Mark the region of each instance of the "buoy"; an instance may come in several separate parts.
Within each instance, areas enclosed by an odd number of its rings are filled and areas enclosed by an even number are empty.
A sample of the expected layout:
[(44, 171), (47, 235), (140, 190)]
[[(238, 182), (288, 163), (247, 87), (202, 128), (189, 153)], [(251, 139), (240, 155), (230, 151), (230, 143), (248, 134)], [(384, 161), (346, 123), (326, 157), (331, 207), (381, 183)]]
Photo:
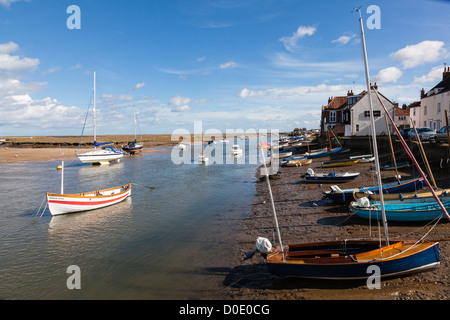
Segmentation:
[(14, 157), (18, 157), (18, 155), (14, 155)]
[(60, 164), (58, 167), (57, 165), (57, 170), (61, 170), (62, 168), (62, 166)]

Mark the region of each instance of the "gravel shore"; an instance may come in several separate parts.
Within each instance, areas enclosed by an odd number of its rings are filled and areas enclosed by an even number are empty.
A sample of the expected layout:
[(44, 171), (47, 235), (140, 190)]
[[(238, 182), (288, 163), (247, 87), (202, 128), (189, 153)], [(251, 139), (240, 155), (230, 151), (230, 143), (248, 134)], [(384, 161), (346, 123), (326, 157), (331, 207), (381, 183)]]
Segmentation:
[[(268, 273), (264, 260), (259, 254), (249, 260), (240, 260), (225, 281), (229, 297), (233, 299), (310, 300), (437, 300), (446, 300), (450, 298), (449, 274), (450, 244), (446, 241), (440, 241), (441, 265), (431, 271), (382, 281), (380, 289), (369, 289), (364, 281), (321, 281), (282, 277)], [(329, 190), (331, 184), (306, 183), (302, 176), (310, 166), (316, 172), (361, 172), (360, 176), (351, 182), (339, 184), (340, 188), (360, 187), (377, 184), (372, 163), (361, 163), (348, 167), (321, 169), (321, 162), (331, 160), (327, 157), (313, 160), (313, 164), (303, 167), (281, 167), (277, 179), (270, 180), (276, 208), (283, 244), (343, 239), (368, 238), (378, 239), (379, 234), (383, 235), (383, 228), (373, 221), (370, 227), (369, 221), (352, 214), (346, 205), (335, 204), (330, 200), (323, 199), (323, 191)], [(266, 181), (262, 181), (258, 179), (256, 183), (256, 193), (250, 215), (242, 222), (242, 231), (239, 238), (240, 254), (242, 258), (246, 252), (254, 249), (256, 238), (260, 236), (270, 239), (273, 245), (277, 243), (272, 210)], [(431, 227), (424, 227), (424, 223), (399, 223), (389, 222), (389, 239), (401, 238), (420, 239)], [(435, 226), (426, 239), (442, 239), (450, 236), (450, 225), (444, 217), (439, 224)], [(449, 166), (432, 165), (433, 172), (440, 188), (448, 188)], [(400, 170), (403, 180), (417, 176), (417, 170), (412, 167)], [(383, 182), (393, 182), (394, 171), (382, 171)], [(430, 163), (440, 163), (439, 154), (435, 153), (435, 158), (429, 156)]]

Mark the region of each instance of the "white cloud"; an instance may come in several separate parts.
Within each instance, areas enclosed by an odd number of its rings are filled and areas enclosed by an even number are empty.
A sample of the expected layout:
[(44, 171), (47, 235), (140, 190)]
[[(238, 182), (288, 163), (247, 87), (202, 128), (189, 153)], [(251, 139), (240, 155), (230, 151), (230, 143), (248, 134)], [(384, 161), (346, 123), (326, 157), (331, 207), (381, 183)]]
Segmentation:
[(0, 55), (0, 71), (34, 71), (39, 64), (40, 63), (39, 59), (25, 58), (21, 58), (18, 56), (12, 56), (8, 54), (4, 53), (3, 53), (1, 54)]
[(19, 46), (15, 43), (11, 41), (10, 42), (2, 44), (0, 44), (0, 53), (8, 53), (17, 51), (19, 48)]
[(286, 36), (279, 39), (284, 45), (285, 47), (288, 51), (292, 51), (296, 46), (298, 40), (305, 37), (306, 36), (311, 36), (317, 31), (316, 27), (310, 26), (299, 26), (297, 30), (296, 30), (291, 37)]
[(390, 67), (382, 70), (374, 77), (374, 80), (381, 83), (392, 82), (397, 82), (398, 79), (402, 76), (403, 72), (397, 68), (395, 67)]
[(103, 94), (100, 98), (107, 102), (122, 101), (131, 101), (133, 100), (133, 96), (131, 95), (119, 94), (121, 95), (107, 94)]
[(236, 68), (238, 65), (237, 63), (233, 61), (231, 61), (221, 64), (220, 65), (220, 69)]
[(42, 71), (41, 73), (42, 75), (53, 74), (53, 73), (61, 71), (61, 67), (57, 66), (58, 67), (51, 68), (45, 71)]
[(419, 43), (414, 45), (409, 45), (395, 52), (391, 56), (394, 61), (400, 61), (404, 69), (412, 68), (425, 63), (438, 61), (440, 59), (446, 56), (446, 51), (443, 47), (445, 42), (439, 41), (423, 41)]
[(340, 37), (339, 38), (332, 41), (332, 43), (336, 43), (345, 45), (346, 44), (352, 39), (357, 36), (355, 34), (352, 34), (348, 35), (344, 35)]
[(4, 6), (5, 7), (9, 8), (12, 3), (20, 1), (21, 0), (0, 0), (0, 5)]
[(192, 108), (188, 105), (183, 105), (172, 109), (171, 111), (174, 112), (187, 112), (192, 110)]
[(342, 95), (346, 93), (348, 88), (343, 85), (333, 85), (319, 84), (321, 85), (314, 86), (307, 89), (306, 93), (339, 93)]
[(140, 83), (136, 84), (137, 85), (133, 88), (135, 89), (139, 89), (145, 86), (145, 83)]
[(437, 82), (442, 79), (443, 66), (437, 66), (433, 68), (432, 69), (428, 74), (427, 74), (420, 77), (414, 77), (414, 83), (420, 83)]
[(69, 68), (69, 70), (74, 70), (82, 68), (82, 64), (78, 63), (77, 64)]
[(246, 88), (244, 88), (238, 95), (238, 97), (243, 98), (259, 96), (262, 96), (266, 94), (268, 92), (266, 91), (261, 90), (259, 91), (253, 91)]
[(184, 112), (191, 111), (192, 109), (189, 105), (189, 104), (194, 103), (198, 104), (207, 102), (206, 101), (206, 99), (198, 99), (200, 100), (193, 99), (189, 97), (185, 97), (178, 95), (176, 95), (169, 100), (169, 105), (172, 105), (176, 107), (171, 110), (173, 112)]

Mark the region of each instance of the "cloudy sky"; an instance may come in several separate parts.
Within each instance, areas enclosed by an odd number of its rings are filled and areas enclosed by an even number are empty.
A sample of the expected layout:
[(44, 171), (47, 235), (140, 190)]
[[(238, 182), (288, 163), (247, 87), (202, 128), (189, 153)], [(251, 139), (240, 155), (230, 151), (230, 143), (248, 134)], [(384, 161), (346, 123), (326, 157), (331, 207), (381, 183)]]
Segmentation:
[[(171, 133), (177, 129), (193, 130), (194, 121), (202, 121), (203, 129), (235, 130), (264, 129), (290, 130), (296, 127), (318, 128), (321, 106), (327, 103), (328, 97), (346, 94), (348, 90), (363, 91), (365, 83), (358, 15), (351, 10), (360, 6), (365, 29), (371, 80), (378, 82), (380, 92), (392, 100), (401, 104), (419, 100), (420, 88), (431, 89), (440, 79), (445, 63), (450, 66), (449, 2), (434, 0), (359, 1), (245, 0), (62, 0), (54, 1), (32, 0), (0, 0), (0, 136), (27, 135), (80, 135), (88, 109), (92, 109), (93, 71), (97, 76), (97, 114), (99, 134), (127, 134), (133, 132), (132, 111), (136, 107), (141, 133)], [(379, 8), (379, 20), (373, 11), (366, 11), (372, 4)], [(79, 20), (74, 12), (67, 9), (76, 4), (80, 10)], [(68, 25), (80, 21), (80, 29), (68, 29)], [(370, 28), (376, 22), (379, 28)]]

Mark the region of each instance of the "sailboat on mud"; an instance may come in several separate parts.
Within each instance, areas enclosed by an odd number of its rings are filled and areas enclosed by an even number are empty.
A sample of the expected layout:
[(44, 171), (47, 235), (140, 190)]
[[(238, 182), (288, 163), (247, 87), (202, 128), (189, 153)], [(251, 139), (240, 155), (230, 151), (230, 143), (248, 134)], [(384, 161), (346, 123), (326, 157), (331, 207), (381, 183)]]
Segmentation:
[[(391, 277), (416, 272), (421, 272), (434, 268), (440, 264), (438, 241), (411, 240), (403, 240), (389, 241), (388, 231), (383, 202), (383, 196), (379, 162), (371, 96), (371, 91), (362, 19), (360, 15), (360, 24), (364, 57), (367, 89), (369, 94), (370, 112), (372, 131), (372, 140), (374, 152), (379, 190), (382, 206), (383, 223), (385, 236), (385, 240), (342, 240), (294, 244), (283, 246), (280, 233), (269, 179), (266, 179), (270, 195), (279, 246), (273, 249), (269, 240), (259, 237), (256, 242), (256, 252), (262, 253), (266, 259), (268, 270), (273, 273), (289, 276), (296, 276), (306, 278), (347, 280), (352, 279), (367, 279), (372, 266), (379, 267), (380, 277)], [(437, 201), (447, 217), (450, 217), (436, 196)], [(264, 152), (261, 151), (265, 167)], [(429, 184), (424, 175), (425, 181)]]

